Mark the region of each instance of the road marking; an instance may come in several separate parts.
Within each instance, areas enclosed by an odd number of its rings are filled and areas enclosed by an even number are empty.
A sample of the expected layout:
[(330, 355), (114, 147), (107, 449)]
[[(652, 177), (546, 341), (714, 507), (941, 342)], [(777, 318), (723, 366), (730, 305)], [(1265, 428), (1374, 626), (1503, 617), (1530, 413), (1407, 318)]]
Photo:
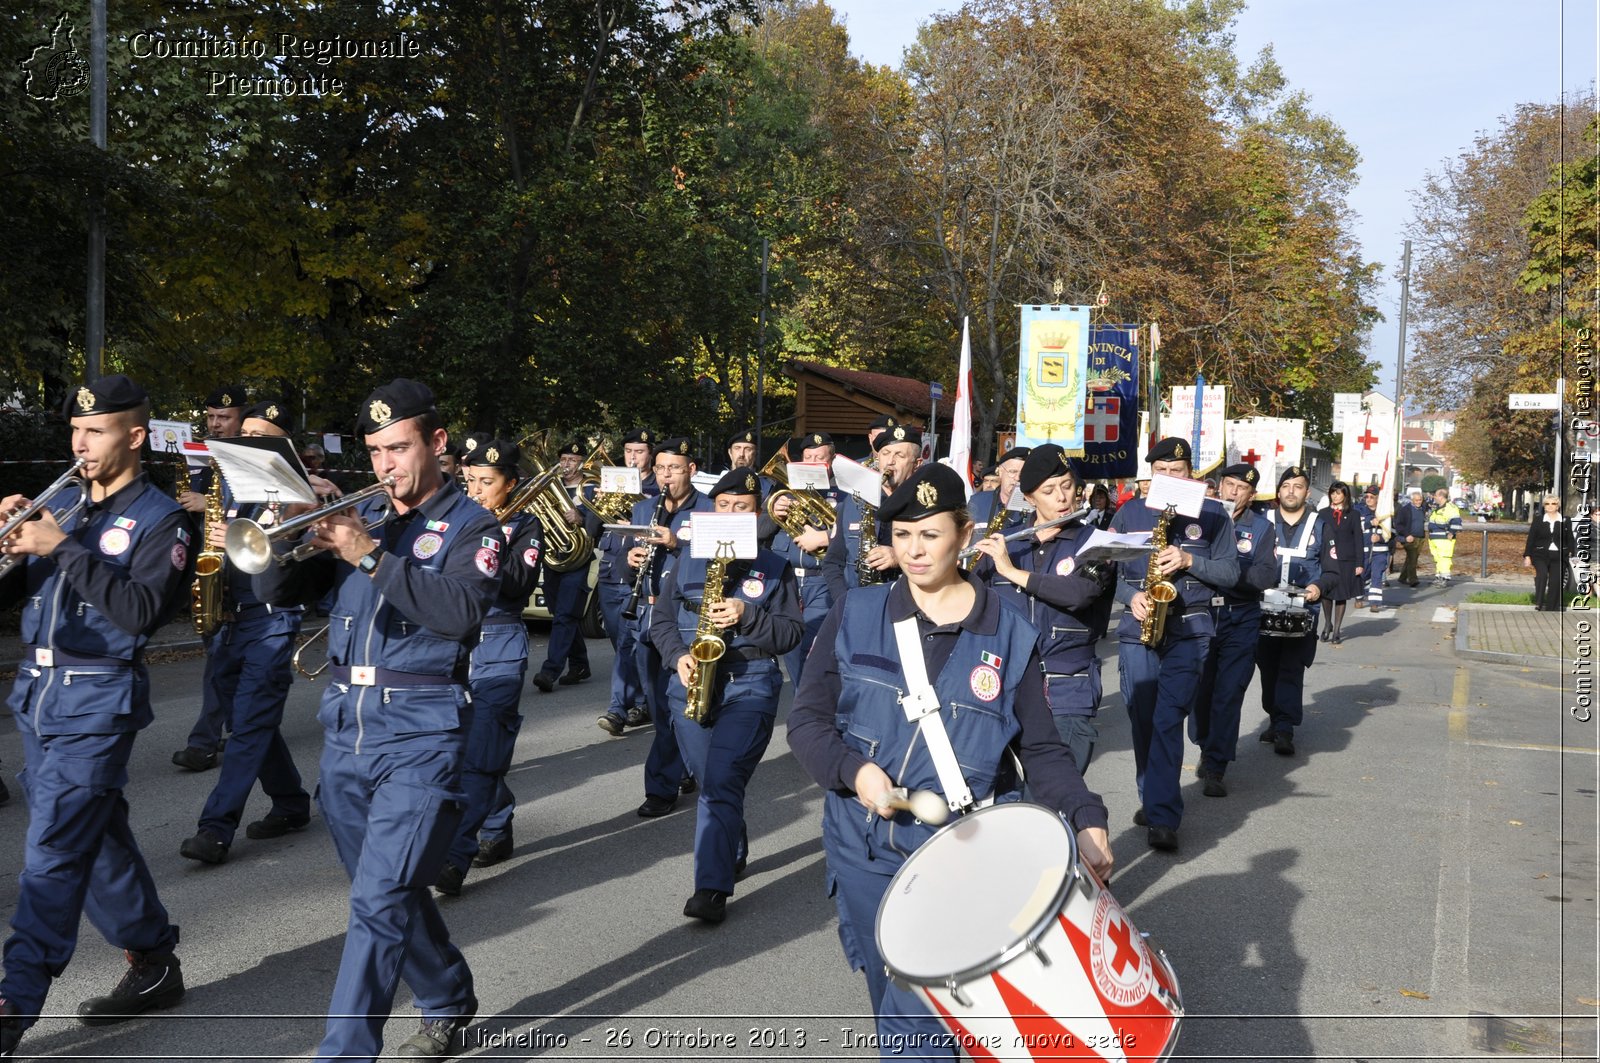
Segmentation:
[[(1468, 966), (1471, 890), (1471, 795), (1465, 786), (1471, 757), (1467, 707), (1470, 696), (1470, 674), (1464, 666), (1456, 668), (1447, 723), (1446, 764), (1443, 776), (1445, 800), (1441, 802), (1433, 955), (1429, 991), (1434, 1000), (1469, 992)], [(1450, 1023), (1433, 1024), (1434, 1056), (1441, 1058), (1456, 1055), (1462, 1047), (1449, 1035)]]
[(1468, 741), (1469, 745), (1505, 749), (1550, 752), (1578, 755), (1600, 756), (1600, 749), (1575, 746), (1566, 747), (1539, 743), (1514, 743), (1475, 739)]
[(1436, 607), (1431, 622), (1436, 623), (1453, 623), (1455, 619), (1455, 610), (1447, 607)]

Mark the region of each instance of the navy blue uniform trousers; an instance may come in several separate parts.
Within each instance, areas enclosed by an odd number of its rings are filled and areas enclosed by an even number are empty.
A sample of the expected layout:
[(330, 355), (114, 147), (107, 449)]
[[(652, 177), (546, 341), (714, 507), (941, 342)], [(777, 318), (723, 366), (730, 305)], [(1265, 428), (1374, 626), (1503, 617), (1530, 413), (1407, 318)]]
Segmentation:
[(1263, 711), (1269, 716), (1268, 731), (1291, 734), (1303, 721), (1303, 693), (1305, 672), (1314, 661), (1318, 636), (1313, 632), (1303, 636), (1286, 638), (1264, 637), (1259, 639), (1256, 652), (1256, 661), (1261, 673), (1261, 696)]
[(1136, 761), (1136, 783), (1149, 824), (1178, 829), (1182, 815), (1181, 777), (1185, 721), (1198, 686), (1211, 637), (1168, 638), (1157, 650), (1124, 640), (1119, 647), (1119, 670), (1121, 691), (1130, 719), (1131, 741)]
[(654, 605), (641, 609), (640, 618), (634, 622), (635, 660), (654, 727), (652, 743), (644, 761), (645, 791), (648, 796), (676, 800), (686, 769), (672, 723), (672, 707), (667, 694), (669, 676), (656, 649), (647, 636)]
[(806, 658), (824, 621), (832, 608), (833, 600), (825, 579), (820, 568), (803, 570), (797, 567), (795, 572), (800, 593), (804, 628), (802, 639), (796, 648), (783, 655), (784, 665), (792, 684), (798, 687)]
[(1189, 727), (1190, 739), (1201, 748), (1200, 771), (1222, 774), (1236, 757), (1243, 700), (1254, 673), (1256, 644), (1260, 634), (1260, 609), (1257, 603), (1212, 607), (1216, 628), (1205, 662)]
[(630, 708), (646, 704), (636, 658), (636, 633), (634, 624), (623, 619), (621, 615), (632, 590), (631, 584), (601, 582), (596, 588), (607, 633), (613, 645), (615, 654), (607, 714), (624, 717)]
[(540, 670), (546, 675), (559, 676), (566, 666), (583, 670), (590, 668), (587, 647), (581, 632), (581, 617), (587, 598), (587, 565), (572, 572), (555, 572), (547, 567), (544, 572), (544, 593), (547, 606), (552, 616), (551, 634), (547, 647), (547, 657)]
[(466, 797), (465, 808), (455, 842), (448, 853), (447, 863), (465, 872), (482, 841), (497, 841), (509, 832), (517, 800), (505, 781), (523, 720), (520, 704), (527, 669), (528, 637), (520, 617), (485, 624), (479, 646), (475, 649), (469, 683), (473, 706), (472, 724), (467, 737), (461, 784)]

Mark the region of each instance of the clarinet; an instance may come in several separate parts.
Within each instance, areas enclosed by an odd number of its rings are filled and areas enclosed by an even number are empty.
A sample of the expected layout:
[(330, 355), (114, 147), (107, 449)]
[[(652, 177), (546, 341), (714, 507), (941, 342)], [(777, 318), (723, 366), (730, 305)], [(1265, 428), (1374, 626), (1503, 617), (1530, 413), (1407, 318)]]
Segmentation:
[[(632, 590), (621, 614), (622, 618), (631, 622), (638, 619), (640, 615), (640, 606), (645, 594), (659, 544), (652, 538), (645, 557), (639, 568)], [(663, 491), (652, 519), (651, 526), (654, 530), (661, 522), (665, 509), (667, 495)]]

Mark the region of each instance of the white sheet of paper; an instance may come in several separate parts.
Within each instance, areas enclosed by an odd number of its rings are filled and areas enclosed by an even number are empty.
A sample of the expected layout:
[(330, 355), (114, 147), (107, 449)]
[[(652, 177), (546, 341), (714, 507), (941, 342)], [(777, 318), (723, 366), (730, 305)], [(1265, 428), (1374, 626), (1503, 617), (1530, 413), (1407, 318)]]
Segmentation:
[(160, 420), (152, 419), (149, 423), (148, 434), (153, 451), (161, 453), (179, 453), (182, 449), (182, 445), (192, 441), (193, 435), (192, 426), (186, 422)]
[(719, 474), (701, 471), (694, 474), (691, 478), (691, 484), (695, 489), (703, 494), (709, 492), (721, 478)]
[(1129, 560), (1149, 553), (1151, 535), (1150, 531), (1115, 533), (1102, 529), (1095, 529), (1075, 556), (1081, 562), (1104, 560), (1116, 561)]
[(609, 494), (642, 494), (640, 473), (638, 468), (606, 466), (600, 469), (599, 492)]
[(690, 516), (689, 522), (692, 527), (690, 546), (690, 557), (708, 559), (714, 557), (722, 543), (731, 546), (735, 559), (751, 559), (756, 556), (758, 547), (756, 513), (735, 513), (725, 514), (697, 512)]
[(190, 470), (209, 467), (210, 461), (210, 452), (205, 442), (191, 440), (180, 445), (180, 449)]
[(316, 504), (317, 498), (303, 475), (280, 454), (219, 439), (210, 441), (209, 449), (236, 501), (248, 503), (276, 501), (285, 504)]
[(342, 453), (342, 444), (341, 437), (337, 434), (328, 433), (323, 435), (322, 445), (325, 452), (329, 454), (338, 454)]
[(787, 466), (787, 476), (790, 487), (795, 490), (808, 489), (825, 491), (831, 487), (827, 463), (811, 463), (789, 462)]
[(1163, 474), (1157, 474), (1152, 477), (1151, 488), (1145, 504), (1154, 510), (1163, 510), (1170, 505), (1176, 506), (1177, 513), (1190, 517), (1198, 518), (1201, 514), (1206, 488), (1204, 481), (1187, 479)]
[(844, 456), (835, 456), (832, 464), (834, 475), (841, 489), (848, 493), (859, 497), (868, 504), (875, 507), (882, 506), (882, 477), (880, 473)]
[(1005, 508), (1009, 512), (1013, 512), (1027, 514), (1035, 512), (1036, 508), (1026, 500), (1020, 488), (1014, 488)]

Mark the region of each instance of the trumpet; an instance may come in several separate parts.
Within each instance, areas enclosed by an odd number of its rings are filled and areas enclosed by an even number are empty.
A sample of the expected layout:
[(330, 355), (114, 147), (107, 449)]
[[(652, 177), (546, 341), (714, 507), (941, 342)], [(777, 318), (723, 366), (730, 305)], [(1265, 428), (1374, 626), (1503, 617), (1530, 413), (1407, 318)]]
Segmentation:
[[(70, 468), (45, 489), (32, 503), (16, 512), (0, 528), (0, 543), (8, 538), (26, 522), (43, 512), (56, 495), (65, 490), (76, 488), (79, 492), (79, 498), (75, 503), (57, 515), (57, 523), (65, 523), (80, 512), (86, 505), (89, 492), (89, 485), (80, 472), (87, 463), (86, 459), (79, 458), (74, 460)], [(4, 575), (26, 559), (26, 555), (20, 554), (0, 555), (0, 576)]]
[(307, 648), (326, 636), (331, 628), (331, 623), (315, 631), (297, 647), (291, 659), (293, 669), (308, 680), (315, 680), (325, 671), (331, 662), (331, 658), (325, 659), (322, 665), (314, 669), (308, 669), (301, 663), (301, 656)]
[[(273, 553), (273, 542), (294, 537), (328, 516), (354, 508), (369, 499), (383, 494), (396, 483), (396, 478), (391, 475), (366, 488), (340, 498), (274, 527), (269, 530), (249, 519), (239, 519), (229, 523), (225, 539), (225, 552), (228, 560), (243, 572), (253, 575), (265, 571), (275, 559), (280, 565), (303, 560), (325, 549), (308, 543), (300, 545), (287, 554), (277, 557)], [(392, 514), (392, 505), (386, 505), (365, 527), (369, 533), (385, 523)]]

